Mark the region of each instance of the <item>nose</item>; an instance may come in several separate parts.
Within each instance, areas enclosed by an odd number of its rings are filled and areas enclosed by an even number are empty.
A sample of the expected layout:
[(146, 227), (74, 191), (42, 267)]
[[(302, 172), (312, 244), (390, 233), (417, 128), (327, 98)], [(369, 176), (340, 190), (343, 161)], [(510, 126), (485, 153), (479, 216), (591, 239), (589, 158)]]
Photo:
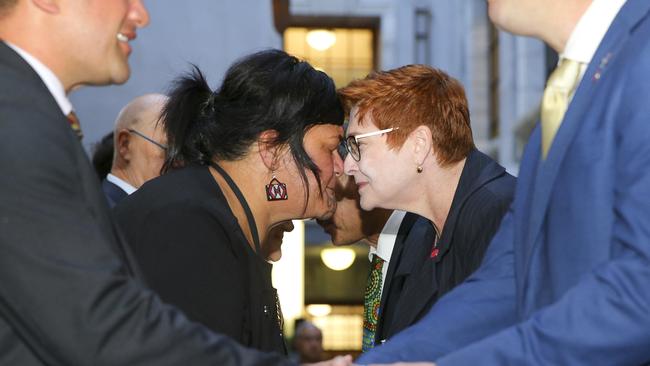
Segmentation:
[(150, 20), (149, 14), (146, 8), (141, 0), (132, 0), (129, 12), (129, 18), (135, 23), (138, 28), (142, 28), (147, 26), (149, 24)]
[(357, 161), (352, 158), (351, 154), (348, 154), (345, 159), (344, 162), (344, 171), (346, 175), (350, 175), (351, 176), (356, 171), (358, 171), (358, 168)]
[(343, 173), (344, 166), (343, 165), (343, 161), (337, 151), (333, 151), (333, 168), (335, 176), (341, 176)]

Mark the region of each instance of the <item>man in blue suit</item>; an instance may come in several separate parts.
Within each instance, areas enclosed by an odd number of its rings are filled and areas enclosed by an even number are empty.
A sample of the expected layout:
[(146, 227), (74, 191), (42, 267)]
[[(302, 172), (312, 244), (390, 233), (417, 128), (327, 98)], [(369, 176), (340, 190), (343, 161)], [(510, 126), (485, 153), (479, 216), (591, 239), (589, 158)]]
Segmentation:
[(442, 365), (637, 365), (650, 363), (650, 101), (650, 0), (488, 0), (490, 17), (500, 28), (517, 34), (539, 37), (561, 54), (558, 71), (553, 73), (544, 96), (542, 122), (533, 132), (523, 158), (514, 202), (494, 238), (480, 268), (465, 282), (440, 300), (421, 322), (399, 334), (386, 344), (361, 357), (360, 363), (427, 360)]

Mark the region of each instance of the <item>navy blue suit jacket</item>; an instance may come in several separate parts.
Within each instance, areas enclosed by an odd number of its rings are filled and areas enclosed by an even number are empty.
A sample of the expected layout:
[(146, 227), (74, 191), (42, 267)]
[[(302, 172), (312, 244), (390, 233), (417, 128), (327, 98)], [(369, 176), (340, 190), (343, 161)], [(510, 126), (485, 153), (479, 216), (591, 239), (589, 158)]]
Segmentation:
[(464, 280), (478, 268), (486, 250), (513, 198), (516, 180), (502, 167), (489, 157), (477, 150), (473, 150), (467, 157), (438, 246), (439, 254), (434, 258), (430, 258), (435, 236), (433, 226), (429, 220), (421, 218), (413, 225), (404, 244), (394, 247), (382, 296), (382, 303), (375, 341), (380, 343), (421, 319), (438, 299)]
[(540, 129), (534, 131), (524, 154), (514, 202), (492, 242), (480, 269), (465, 282), (440, 300), (421, 322), (401, 333), (385, 345), (362, 357), (362, 361), (429, 360), (445, 365), (637, 365), (650, 362), (650, 101), (650, 0), (628, 0), (614, 20), (581, 81), (545, 161), (540, 160)]
[(102, 180), (102, 190), (107, 200), (109, 207), (112, 208), (119, 202), (123, 199), (128, 196), (127, 192), (126, 192), (121, 188), (115, 184), (111, 182), (106, 179)]

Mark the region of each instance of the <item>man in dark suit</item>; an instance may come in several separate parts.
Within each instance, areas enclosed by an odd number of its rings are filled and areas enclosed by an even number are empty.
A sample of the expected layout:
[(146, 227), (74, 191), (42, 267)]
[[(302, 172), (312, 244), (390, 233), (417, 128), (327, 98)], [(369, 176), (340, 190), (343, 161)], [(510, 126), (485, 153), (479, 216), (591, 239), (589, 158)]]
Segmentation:
[(650, 132), (649, 124), (650, 108), (650, 2), (646, 0), (493, 0), (488, 2), (490, 18), (501, 28), (517, 34), (537, 36), (560, 54), (559, 65), (549, 78), (542, 104), (541, 121), (531, 135), (522, 160), (515, 200), (493, 240), (481, 268), (464, 283), (438, 302), (419, 323), (401, 333), (385, 345), (362, 358), (362, 362), (385, 362), (401, 360), (434, 361), (440, 365), (642, 365), (650, 363), (650, 290)]
[(65, 117), (73, 109), (65, 94), (79, 85), (121, 83), (129, 77), (128, 55), (132, 51), (128, 41), (135, 37), (136, 30), (149, 22), (148, 14), (139, 0), (100, 1), (80, 0), (0, 0), (0, 134), (4, 139), (0, 147), (0, 279), (0, 365), (200, 365), (291, 364), (282, 358), (244, 349), (225, 337), (211, 333), (203, 327), (189, 322), (182, 313), (164, 304), (130, 277), (137, 268), (126, 264), (129, 254), (114, 225), (95, 174), (73, 128), (76, 121)]
[(115, 123), (114, 134), (114, 150), (111, 171), (102, 182), (102, 188), (107, 199), (110, 207), (114, 207), (119, 201), (132, 193), (147, 181), (160, 175), (160, 171), (165, 159), (166, 141), (163, 128), (158, 122), (167, 97), (160, 94), (147, 94), (136, 98), (127, 104), (119, 113)]
[[(382, 292), (378, 322), (374, 340), (375, 344), (380, 344), (388, 335), (385, 331), (386, 318), (393, 319), (393, 314), (385, 309), (385, 304), (390, 299), (388, 295), (396, 291), (390, 291), (395, 271), (399, 265), (401, 256), (406, 242), (416, 245), (420, 242), (432, 239), (432, 235), (429, 231), (429, 239), (426, 237), (427, 228), (416, 230), (418, 231), (411, 236), (412, 227), (418, 216), (414, 214), (378, 208), (370, 211), (365, 211), (360, 208), (358, 191), (353, 179), (346, 175), (341, 175), (336, 187), (337, 209), (330, 219), (317, 221), (330, 236), (333, 244), (337, 246), (347, 245), (363, 241), (370, 246), (370, 255), (379, 255), (385, 262), (382, 275)], [(421, 296), (426, 296), (430, 292), (426, 291)]]

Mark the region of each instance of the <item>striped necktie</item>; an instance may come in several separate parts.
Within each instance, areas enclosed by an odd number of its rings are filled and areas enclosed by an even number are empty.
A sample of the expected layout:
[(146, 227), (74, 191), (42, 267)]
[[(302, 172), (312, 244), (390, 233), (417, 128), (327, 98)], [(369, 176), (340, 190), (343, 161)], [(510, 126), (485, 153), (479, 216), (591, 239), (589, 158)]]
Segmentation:
[(74, 111), (71, 111), (67, 116), (68, 121), (72, 130), (74, 131), (80, 141), (83, 137), (83, 135), (79, 121)]
[(365, 352), (373, 348), (375, 341), (375, 336), (378, 319), (382, 288), (382, 269), (385, 261), (375, 254), (372, 261), (371, 268), (367, 283), (364, 300), (363, 342), (362, 345), (362, 352)]
[(544, 92), (541, 110), (542, 144), (542, 158), (545, 159), (549, 150), (556, 133), (560, 126), (571, 99), (580, 79), (580, 72), (582, 64), (576, 61), (567, 59), (562, 59), (558, 66), (553, 72), (549, 78)]

